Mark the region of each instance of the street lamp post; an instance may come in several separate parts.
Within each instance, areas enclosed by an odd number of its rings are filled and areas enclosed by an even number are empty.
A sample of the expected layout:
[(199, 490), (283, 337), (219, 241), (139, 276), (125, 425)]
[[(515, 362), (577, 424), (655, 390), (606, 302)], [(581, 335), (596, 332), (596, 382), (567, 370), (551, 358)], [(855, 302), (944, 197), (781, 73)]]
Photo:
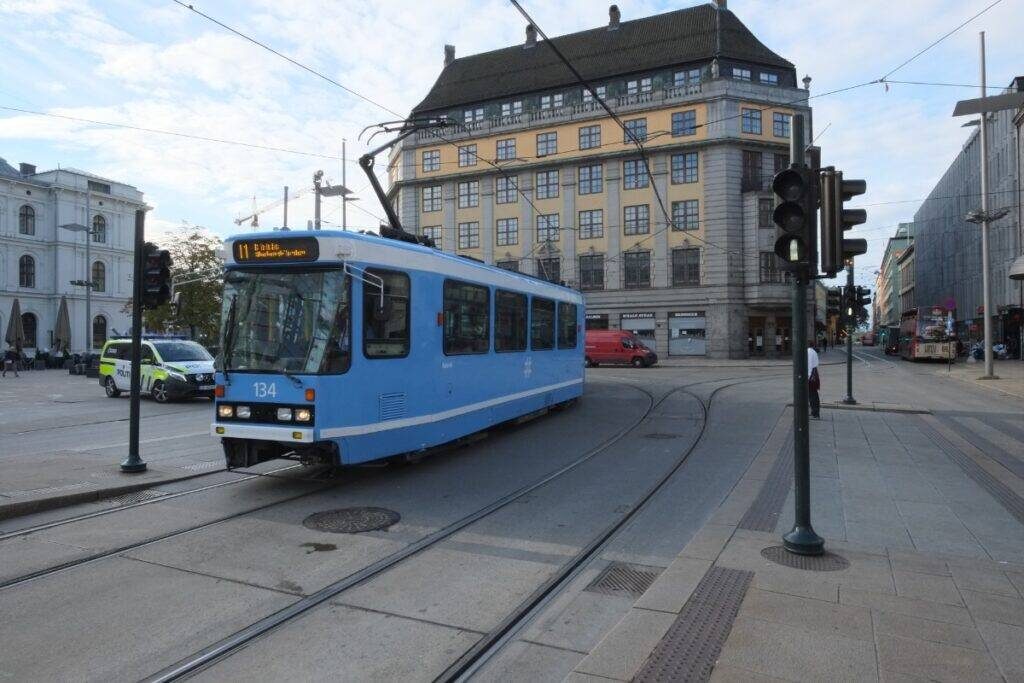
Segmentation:
[(86, 212), (85, 217), (86, 225), (75, 223), (63, 224), (58, 227), (74, 232), (85, 232), (85, 279), (72, 281), (71, 284), (84, 286), (86, 290), (86, 307), (85, 316), (86, 320), (85, 353), (86, 357), (91, 356), (92, 350), (92, 328), (91, 305), (91, 294), (94, 284), (91, 271), (91, 253), (90, 249), (92, 238), (95, 233), (90, 221), (91, 207), (91, 193), (87, 188), (86, 193)]

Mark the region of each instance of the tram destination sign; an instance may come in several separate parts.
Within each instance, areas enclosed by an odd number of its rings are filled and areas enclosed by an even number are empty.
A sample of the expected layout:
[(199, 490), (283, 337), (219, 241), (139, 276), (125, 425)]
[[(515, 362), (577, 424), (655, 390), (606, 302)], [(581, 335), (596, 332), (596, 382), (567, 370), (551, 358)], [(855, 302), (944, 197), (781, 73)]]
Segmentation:
[(317, 261), (319, 255), (319, 241), (314, 237), (296, 236), (298, 237), (236, 240), (233, 245), (234, 260), (238, 263), (299, 262)]

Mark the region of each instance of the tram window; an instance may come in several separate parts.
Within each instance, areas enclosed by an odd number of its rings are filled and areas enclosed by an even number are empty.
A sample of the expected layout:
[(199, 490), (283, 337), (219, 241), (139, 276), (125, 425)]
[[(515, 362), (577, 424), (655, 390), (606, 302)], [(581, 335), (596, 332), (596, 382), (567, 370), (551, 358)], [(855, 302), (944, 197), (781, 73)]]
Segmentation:
[(496, 352), (521, 351), (527, 349), (527, 295), (498, 290), (495, 295), (495, 348)]
[(559, 302), (558, 307), (558, 349), (573, 348), (577, 346), (578, 325), (577, 318), (577, 305), (565, 302)]
[(555, 334), (555, 301), (539, 298), (533, 298), (531, 305), (531, 316), (532, 320), (531, 333), (531, 345), (533, 350), (546, 350), (554, 348)]
[(443, 287), (444, 330), (443, 337), (443, 352), (447, 355), (485, 354), (489, 349), (490, 313), (490, 296), (488, 287), (449, 280), (445, 280)]
[(408, 356), (410, 346), (410, 279), (405, 273), (367, 268), (363, 286), (364, 298), (363, 313), (363, 345), (364, 355), (368, 358), (396, 358)]

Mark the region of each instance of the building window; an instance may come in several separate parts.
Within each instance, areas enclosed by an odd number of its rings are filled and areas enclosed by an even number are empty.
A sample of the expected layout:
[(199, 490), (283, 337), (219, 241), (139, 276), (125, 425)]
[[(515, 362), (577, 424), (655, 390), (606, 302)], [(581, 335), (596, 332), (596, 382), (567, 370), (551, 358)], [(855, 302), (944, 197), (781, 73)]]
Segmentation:
[(537, 199), (555, 198), (559, 196), (559, 175), (556, 169), (551, 171), (545, 171), (537, 172), (535, 178), (535, 195)]
[(578, 239), (590, 239), (603, 237), (603, 210), (601, 209), (579, 211), (578, 217)]
[(595, 165), (584, 166), (578, 167), (578, 195), (602, 193), (603, 189), (603, 167), (600, 163)]
[(458, 249), (470, 249), (479, 247), (479, 222), (472, 222), (458, 223)]
[(634, 95), (644, 93), (651, 93), (653, 84), (651, 77), (647, 77), (639, 79), (626, 81), (626, 91), (627, 95)]
[(21, 317), (24, 334), (24, 348), (37, 348), (37, 337), (38, 321), (36, 315), (32, 313), (23, 313)]
[(470, 144), (472, 145), (458, 146), (458, 165), (461, 167), (475, 166), (477, 162), (477, 144)]
[(107, 321), (106, 316), (98, 315), (94, 317), (92, 324), (92, 348), (102, 348), (107, 340)]
[(363, 307), (363, 343), (364, 355), (368, 358), (398, 358), (407, 356), (410, 348), (410, 318), (411, 314), (410, 295), (410, 278), (405, 273), (373, 269), (366, 269), (369, 278), (376, 286), (364, 284)]
[(94, 292), (105, 292), (105, 266), (101, 261), (97, 261), (92, 264), (91, 275), (92, 288)]
[(98, 215), (93, 218), (91, 236), (93, 243), (106, 243), (106, 229), (107, 225), (105, 219), (102, 215)]
[(474, 109), (469, 109), (464, 111), (464, 121), (466, 124), (483, 121), (484, 117), (484, 108), (476, 108)]
[(430, 172), (440, 170), (440, 154), (439, 150), (429, 150), (422, 153), (422, 170), (425, 172)]
[(561, 283), (560, 270), (560, 259), (556, 257), (552, 258), (536, 258), (536, 276), (542, 279), (557, 284)]
[(422, 229), (422, 235), (431, 239), (436, 248), (441, 249), (442, 245), (442, 231), (441, 226), (424, 226)]
[[(585, 104), (589, 104), (595, 101), (589, 89), (584, 89), (582, 95), (582, 102)], [(606, 86), (596, 86), (594, 89), (597, 95), (602, 101), (606, 99), (606, 93), (607, 89)]]
[(780, 154), (776, 153), (774, 156), (774, 172), (777, 173), (781, 170), (789, 167), (790, 163), (790, 158), (788, 154)]
[(489, 289), (484, 286), (447, 280), (443, 284), (443, 304), (444, 318), (443, 351), (446, 355), (457, 355), (486, 353), (489, 349), (490, 323)]
[(700, 83), (701, 79), (701, 70), (699, 68), (674, 72), (673, 85), (677, 87), (687, 85), (692, 85)]
[(500, 260), (495, 263), (496, 267), (507, 270), (513, 272), (519, 272), (519, 265), (517, 260)]
[(696, 111), (691, 109), (679, 112), (674, 112), (671, 119), (672, 131), (672, 136), (684, 136), (695, 135), (696, 131)]
[(34, 257), (27, 255), (22, 255), (19, 260), (19, 286), (23, 288), (35, 288), (36, 270)]
[(527, 348), (527, 296), (524, 294), (499, 290), (495, 291), (495, 318), (494, 343), (496, 352), (522, 351)]
[(740, 80), (751, 81), (751, 70), (747, 69), (734, 67), (732, 70), (732, 75), (733, 79)]
[(514, 137), (509, 139), (501, 139), (496, 141), (496, 156), (497, 160), (511, 160), (516, 158), (516, 141)]
[(758, 201), (758, 226), (761, 228), (770, 228), (774, 227), (773, 219), (774, 203), (772, 199), (766, 198), (760, 198)]
[(496, 203), (501, 204), (506, 204), (514, 202), (518, 193), (518, 176), (504, 176), (496, 179)]
[(88, 180), (88, 189), (93, 191), (98, 192), (109, 195), (111, 192), (111, 188), (109, 184), (91, 180)]
[(436, 186), (430, 186), (422, 188), (422, 212), (431, 212), (440, 211), (442, 206), (442, 187), (438, 185)]
[(520, 100), (510, 102), (502, 103), (501, 108), (502, 116), (509, 116), (521, 114), (523, 111), (523, 102)]
[(762, 131), (761, 122), (761, 111), (757, 109), (742, 108), (741, 113), (742, 127), (741, 129), (743, 133), (757, 134), (760, 135)]
[(537, 156), (543, 156), (557, 153), (557, 132), (547, 132), (536, 135), (536, 148)]
[(645, 234), (649, 233), (650, 228), (649, 213), (649, 205), (645, 204), (624, 207), (624, 235), (630, 235)]
[(698, 182), (698, 153), (694, 152), (677, 154), (671, 156), (671, 181), (673, 184), (694, 183)]
[(624, 253), (624, 288), (629, 289), (649, 288), (651, 286), (650, 277), (650, 251), (633, 251)]
[(28, 205), (22, 205), (19, 211), (19, 234), (28, 235), (35, 235), (35, 212), (34, 208)]
[(536, 228), (537, 240), (541, 242), (551, 242), (559, 240), (559, 214), (552, 214), (538, 215), (536, 219)]
[(790, 129), (791, 115), (775, 112), (773, 115), (773, 134), (775, 137), (786, 138), (790, 138)]
[(479, 181), (468, 181), (458, 183), (458, 208), (466, 208), (477, 207), (479, 204)]
[(600, 290), (604, 289), (604, 256), (599, 254), (579, 256), (580, 286), (580, 290)]
[(687, 231), (699, 229), (699, 200), (690, 200), (676, 201), (672, 202), (672, 212), (673, 230), (678, 231)]
[(765, 72), (761, 72), (759, 76), (760, 76), (760, 83), (768, 85), (778, 85), (779, 81), (778, 75), (774, 73)]
[(647, 118), (639, 118), (624, 121), (625, 130), (624, 131), (624, 138), (623, 143), (628, 144), (638, 142), (644, 142), (647, 138)]
[(645, 188), (648, 187), (648, 179), (643, 160), (627, 160), (623, 162), (623, 185), (625, 190)]
[(672, 250), (672, 286), (695, 286), (700, 284), (700, 248), (682, 248)]
[(518, 242), (518, 218), (511, 218), (498, 219), (496, 223), (496, 244), (499, 246), (505, 246), (516, 245)]
[(579, 149), (582, 150), (601, 147), (601, 127), (598, 125), (592, 125), (579, 128)]
[(781, 261), (777, 255), (773, 252), (761, 252), (759, 255), (759, 282), (766, 284), (779, 284), (789, 282), (791, 277), (789, 272), (784, 270), (781, 266)]
[(762, 153), (748, 150), (743, 150), (742, 163), (742, 181), (744, 189), (761, 190), (762, 163)]
[(560, 107), (563, 105), (563, 93), (556, 93), (556, 94), (540, 96), (540, 108), (543, 110), (547, 110)]

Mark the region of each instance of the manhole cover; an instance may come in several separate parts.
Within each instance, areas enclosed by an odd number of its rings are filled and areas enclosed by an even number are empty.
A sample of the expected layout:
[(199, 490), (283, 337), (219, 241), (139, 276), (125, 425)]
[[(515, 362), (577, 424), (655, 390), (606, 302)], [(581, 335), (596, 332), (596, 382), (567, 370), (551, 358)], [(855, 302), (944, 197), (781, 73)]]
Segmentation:
[(638, 597), (654, 582), (662, 571), (662, 567), (656, 567), (616, 562), (612, 562), (584, 589), (585, 591), (611, 595), (622, 595)]
[(849, 562), (843, 557), (827, 552), (821, 555), (815, 556), (801, 555), (789, 552), (784, 546), (772, 546), (762, 550), (761, 554), (764, 558), (776, 563), (787, 567), (810, 571), (835, 571), (849, 568)]
[(653, 439), (676, 439), (682, 436), (678, 434), (668, 433), (649, 433), (644, 435), (643, 434), (644, 438)]
[(397, 512), (383, 508), (371, 507), (353, 507), (314, 513), (303, 520), (303, 526), (309, 529), (332, 533), (357, 533), (385, 529), (396, 523), (400, 520), (400, 516)]

